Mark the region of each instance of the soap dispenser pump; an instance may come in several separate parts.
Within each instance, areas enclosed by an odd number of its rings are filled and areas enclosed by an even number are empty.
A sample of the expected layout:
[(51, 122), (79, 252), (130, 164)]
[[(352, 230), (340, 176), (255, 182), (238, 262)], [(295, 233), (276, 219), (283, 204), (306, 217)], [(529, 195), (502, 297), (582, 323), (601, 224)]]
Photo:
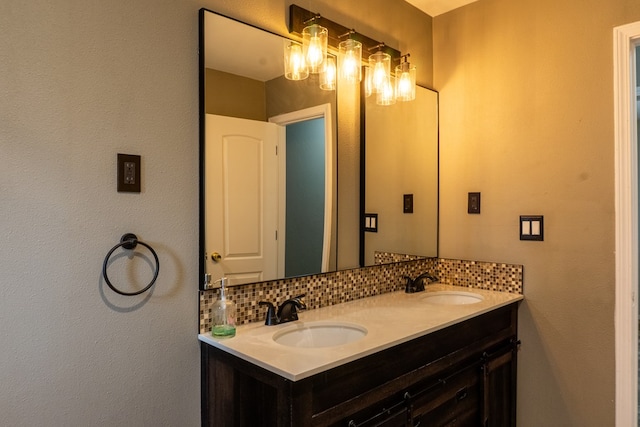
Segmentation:
[(229, 338), (235, 336), (236, 330), (236, 314), (235, 305), (232, 301), (227, 299), (225, 295), (227, 278), (223, 277), (215, 282), (220, 282), (220, 298), (212, 305), (212, 326), (211, 333), (214, 338)]

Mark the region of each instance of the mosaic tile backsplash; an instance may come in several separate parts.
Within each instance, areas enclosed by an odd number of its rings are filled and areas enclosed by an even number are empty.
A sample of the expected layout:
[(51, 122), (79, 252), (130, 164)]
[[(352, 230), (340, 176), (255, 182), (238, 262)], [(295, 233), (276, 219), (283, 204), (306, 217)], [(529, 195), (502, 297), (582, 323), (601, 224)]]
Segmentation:
[[(258, 305), (258, 301), (269, 301), (275, 304), (279, 304), (292, 297), (302, 294), (306, 294), (304, 299), (308, 310), (338, 304), (349, 301), (404, 289), (405, 281), (404, 276), (414, 277), (426, 271), (438, 276), (441, 283), (457, 286), (523, 294), (523, 265), (433, 258), (422, 258), (411, 261), (400, 262), (309, 276), (235, 286), (227, 288), (227, 297), (236, 303), (238, 325), (264, 320), (265, 308)], [(211, 307), (217, 298), (218, 290), (200, 291), (199, 329), (201, 334), (211, 329)], [(390, 254), (380, 254), (380, 259), (398, 259), (398, 255)]]

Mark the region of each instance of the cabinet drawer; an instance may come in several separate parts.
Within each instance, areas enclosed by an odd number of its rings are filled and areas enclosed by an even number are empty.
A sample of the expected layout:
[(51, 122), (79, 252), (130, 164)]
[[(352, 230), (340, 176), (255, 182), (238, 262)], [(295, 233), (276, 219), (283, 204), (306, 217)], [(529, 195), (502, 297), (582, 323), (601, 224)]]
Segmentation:
[(481, 383), (481, 374), (479, 365), (474, 365), (456, 372), (445, 378), (435, 379), (416, 385), (387, 399), (383, 402), (379, 402), (337, 425), (356, 427), (389, 426), (437, 426), (460, 425), (477, 426), (480, 422), (480, 403), (482, 394)]
[(410, 411), (415, 425), (428, 426), (475, 426), (480, 425), (480, 413), (482, 393), (480, 370), (478, 366), (471, 366), (441, 381), (439, 385), (418, 393), (410, 402)]

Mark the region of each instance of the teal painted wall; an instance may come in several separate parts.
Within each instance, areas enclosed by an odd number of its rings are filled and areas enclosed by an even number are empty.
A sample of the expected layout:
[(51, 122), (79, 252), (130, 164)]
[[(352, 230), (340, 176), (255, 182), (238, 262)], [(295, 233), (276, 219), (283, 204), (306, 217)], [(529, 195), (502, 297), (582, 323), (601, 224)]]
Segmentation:
[(287, 277), (315, 273), (321, 270), (323, 239), (325, 199), (325, 175), (324, 118), (319, 118), (292, 124), (287, 126), (286, 151), (286, 192), (287, 196), (286, 211), (286, 238), (285, 271)]

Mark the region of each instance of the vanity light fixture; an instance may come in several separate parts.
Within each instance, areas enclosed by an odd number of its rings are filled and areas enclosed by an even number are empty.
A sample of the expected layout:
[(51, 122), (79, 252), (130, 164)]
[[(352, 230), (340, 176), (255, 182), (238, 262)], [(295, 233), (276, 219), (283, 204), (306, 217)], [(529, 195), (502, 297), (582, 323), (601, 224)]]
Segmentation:
[[(328, 29), (317, 24), (312, 24), (312, 25), (305, 27), (302, 32), (303, 42), (303, 54), (310, 73), (319, 73), (322, 69), (322, 65), (327, 55)], [(320, 15), (317, 15), (311, 19), (312, 21), (320, 18)]]
[(337, 72), (336, 67), (335, 57), (331, 56), (327, 56), (325, 60), (324, 64), (320, 73), (320, 89), (330, 91), (336, 89), (336, 76)]
[[(289, 74), (289, 78), (304, 79), (310, 73), (320, 73), (320, 87), (326, 90), (334, 90), (337, 78), (342, 82), (356, 83), (362, 80), (362, 65), (365, 65), (365, 77), (364, 90), (366, 96), (376, 93), (376, 103), (383, 105), (392, 105), (397, 99), (407, 101), (415, 98), (415, 69), (407, 61), (408, 53), (401, 62), (401, 52), (357, 32), (292, 3), (289, 8), (289, 32), (296, 35), (303, 43), (302, 52), (307, 70)], [(329, 47), (334, 55), (337, 51), (337, 67), (335, 67), (335, 58), (331, 55), (327, 56), (326, 51)], [(365, 52), (376, 52), (369, 56), (368, 60), (363, 60), (361, 55), (364, 48)], [(400, 69), (395, 66), (396, 76), (391, 73), (391, 63), (399, 64)], [(335, 83), (330, 83), (332, 76), (337, 76)], [(340, 40), (348, 35), (348, 39)]]
[(289, 80), (304, 80), (309, 76), (309, 72), (303, 53), (302, 47), (300, 44), (293, 42), (286, 42), (284, 50), (284, 54), (285, 78)]
[[(338, 66), (340, 81), (347, 83), (359, 83), (361, 80), (361, 70), (362, 43), (356, 40), (349, 38), (339, 43), (338, 48)], [(354, 29), (343, 36), (355, 34)]]
[(407, 59), (411, 54), (402, 55), (400, 65), (396, 66), (395, 71), (396, 76), (395, 95), (398, 101), (411, 101), (415, 99), (416, 93), (416, 68), (409, 63)]

